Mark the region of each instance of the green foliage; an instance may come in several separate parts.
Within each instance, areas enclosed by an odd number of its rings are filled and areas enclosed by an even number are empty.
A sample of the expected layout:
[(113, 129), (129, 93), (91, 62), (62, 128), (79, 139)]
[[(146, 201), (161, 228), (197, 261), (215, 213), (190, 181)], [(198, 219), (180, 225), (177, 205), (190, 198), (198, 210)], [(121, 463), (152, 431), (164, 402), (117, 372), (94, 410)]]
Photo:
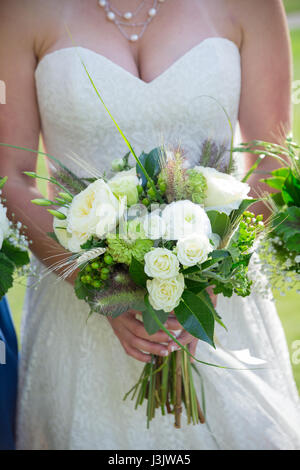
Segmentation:
[(6, 294), (8, 290), (12, 287), (13, 283), (13, 275), (15, 267), (14, 263), (3, 253), (0, 252), (0, 299)]
[(53, 240), (60, 245), (60, 243), (55, 233), (53, 232), (47, 232), (47, 236)]
[(107, 236), (108, 252), (112, 257), (115, 262), (122, 263), (130, 265), (133, 257), (138, 261), (142, 263), (144, 259), (145, 254), (152, 248), (153, 244), (153, 240), (143, 239), (132, 240), (125, 238), (121, 238), (117, 233), (116, 235)]
[(2, 246), (1, 252), (18, 268), (23, 266), (29, 264), (30, 260), (28, 252), (13, 244), (8, 241), (10, 240), (4, 240)]
[(131, 262), (129, 269), (129, 273), (131, 278), (138, 286), (142, 287), (146, 287), (147, 276), (145, 273), (144, 268), (144, 264), (138, 261), (136, 258), (132, 257)]
[(300, 5), (299, 0), (284, 0), (284, 2), (283, 2), (287, 13), (289, 14), (291, 13), (300, 12)]
[(218, 234), (222, 240), (231, 229), (232, 225), (229, 216), (224, 213), (222, 213), (215, 211), (208, 211), (207, 214), (210, 220), (211, 225), (212, 229), (212, 232)]
[(203, 174), (193, 169), (191, 169), (186, 172), (188, 177), (188, 191), (189, 193), (187, 199), (189, 199), (193, 202), (197, 204), (203, 204), (206, 196), (207, 186), (206, 178), (203, 175)]
[[(139, 158), (140, 162), (145, 169), (151, 179), (156, 183), (159, 172), (160, 174), (161, 168), (162, 152), (161, 148), (156, 148), (147, 153), (143, 152)], [(136, 164), (136, 168), (137, 174), (141, 177), (142, 181), (142, 186), (145, 188), (147, 184), (147, 179), (145, 175), (138, 164)]]
[(91, 287), (89, 287), (82, 282), (81, 279), (81, 271), (76, 278), (74, 287), (75, 289), (75, 293), (78, 299), (87, 301), (88, 302), (92, 299), (92, 295), (93, 293)]
[(0, 190), (3, 188), (8, 178), (7, 177), (4, 177), (0, 178)]
[(300, 207), (289, 207), (285, 209), (287, 210), (282, 210), (274, 216), (272, 222), (273, 230), (271, 233), (272, 237), (275, 234), (281, 238), (288, 249), (300, 253)]
[(214, 347), (214, 317), (212, 314), (210, 306), (194, 293), (185, 290), (179, 305), (175, 308), (174, 312), (177, 319), (184, 329), (194, 336)]
[[(160, 328), (159, 324), (154, 320), (153, 315), (151, 315), (151, 311), (153, 311), (153, 309), (149, 302), (148, 298), (146, 296), (145, 303), (145, 307), (142, 312), (143, 320), (145, 328), (148, 334), (151, 335), (155, 334)], [(155, 313), (158, 318), (163, 324), (167, 321), (168, 317), (168, 313), (167, 313), (163, 311), (157, 311), (156, 309)]]
[(289, 206), (295, 206), (300, 207), (300, 180), (294, 176), (292, 171), (290, 171), (290, 172), (284, 183), (282, 190), (282, 196), (285, 203)]

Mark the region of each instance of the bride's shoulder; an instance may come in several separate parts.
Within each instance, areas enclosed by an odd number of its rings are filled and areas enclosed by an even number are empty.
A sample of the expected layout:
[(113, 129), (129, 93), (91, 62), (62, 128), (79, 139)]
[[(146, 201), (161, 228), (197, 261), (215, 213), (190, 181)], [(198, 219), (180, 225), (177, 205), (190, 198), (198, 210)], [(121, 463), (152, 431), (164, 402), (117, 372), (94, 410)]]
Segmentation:
[(55, 29), (55, 25), (62, 6), (66, 2), (60, 2), (57, 0), (34, 0), (0, 0), (0, 50), (2, 45), (5, 44), (6, 51), (6, 55), (13, 54), (15, 54), (17, 49), (21, 52), (28, 51), (39, 57), (39, 49), (50, 40), (51, 42)]
[(266, 33), (273, 32), (278, 34), (278, 29), (286, 27), (286, 18), (284, 6), (282, 0), (250, 0), (228, 0), (231, 10), (237, 18), (243, 30), (247, 32), (251, 32), (255, 33), (262, 30)]

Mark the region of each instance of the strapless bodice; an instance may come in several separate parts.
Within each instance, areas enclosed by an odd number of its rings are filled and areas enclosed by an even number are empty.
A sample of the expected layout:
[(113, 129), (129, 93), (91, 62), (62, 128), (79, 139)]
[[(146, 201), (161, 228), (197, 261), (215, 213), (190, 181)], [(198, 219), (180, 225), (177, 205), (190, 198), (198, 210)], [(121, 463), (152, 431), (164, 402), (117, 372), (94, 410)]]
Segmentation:
[(205, 139), (210, 138), (220, 145), (229, 145), (231, 135), (228, 120), (222, 107), (227, 111), (233, 126), (237, 123), (241, 81), (240, 55), (237, 45), (228, 39), (216, 37), (206, 39), (191, 49), (151, 82), (146, 83), (107, 58), (89, 49), (81, 47), (64, 48), (50, 53), (41, 60), (36, 70), (36, 84), (44, 141), (48, 152), (64, 161), (70, 168), (76, 169), (66, 157), (73, 152), (100, 171), (110, 170), (110, 164), (113, 159), (118, 158), (126, 153), (126, 147), (96, 94), (85, 72), (80, 59), (84, 62), (107, 106), (135, 148), (136, 152), (147, 151), (160, 144), (176, 145), (181, 144), (192, 162), (198, 162), (202, 144)]

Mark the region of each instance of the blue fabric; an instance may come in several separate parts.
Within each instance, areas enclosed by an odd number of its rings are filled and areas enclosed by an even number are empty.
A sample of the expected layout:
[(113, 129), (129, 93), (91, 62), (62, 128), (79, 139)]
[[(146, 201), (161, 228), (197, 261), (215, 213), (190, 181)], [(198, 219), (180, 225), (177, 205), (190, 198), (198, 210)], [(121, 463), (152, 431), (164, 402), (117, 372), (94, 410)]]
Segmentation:
[[(0, 450), (10, 450), (14, 449), (15, 414), (16, 408), (17, 384), (18, 349), (16, 336), (12, 322), (7, 301), (4, 297), (0, 302)], [(3, 354), (5, 348), (5, 364), (2, 364), (4, 359)]]

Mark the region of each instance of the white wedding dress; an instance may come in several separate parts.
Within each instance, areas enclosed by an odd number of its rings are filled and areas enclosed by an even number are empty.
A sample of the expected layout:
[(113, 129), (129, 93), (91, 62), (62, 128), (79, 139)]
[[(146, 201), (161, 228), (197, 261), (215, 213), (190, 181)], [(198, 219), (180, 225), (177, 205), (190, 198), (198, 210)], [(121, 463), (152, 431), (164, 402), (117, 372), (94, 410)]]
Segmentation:
[[(220, 346), (215, 350), (200, 341), (196, 353), (199, 359), (234, 368), (249, 368), (232, 351), (250, 349), (250, 355), (268, 361), (263, 370), (229, 370), (199, 365), (204, 384), (208, 425), (186, 426), (184, 416), (182, 430), (174, 429), (172, 416), (161, 417), (159, 413), (147, 431), (144, 407), (134, 411), (134, 402), (121, 400), (137, 379), (144, 365), (126, 355), (105, 317), (94, 315), (87, 321), (88, 307), (76, 298), (71, 286), (51, 273), (40, 282), (37, 289), (29, 289), (27, 293), (23, 329), (18, 416), (18, 449), (300, 449), (300, 417), (298, 395), (292, 375), (284, 334), (273, 303), (254, 294), (244, 299), (235, 296), (228, 300), (219, 295), (218, 309), (229, 332), (217, 327), (216, 334)], [(176, 145), (180, 142), (192, 162), (198, 162), (202, 143), (209, 136), (219, 144), (229, 145), (230, 131), (228, 122), (218, 101), (227, 111), (234, 126), (237, 122), (241, 82), (240, 55), (235, 43), (223, 38), (209, 38), (193, 48), (150, 83), (145, 83), (98, 53), (85, 48), (65, 48), (49, 54), (42, 59), (36, 71), (36, 83), (45, 144), (48, 152), (59, 158), (81, 175), (90, 176), (74, 165), (65, 155), (75, 151), (86, 164), (92, 165), (100, 171), (109, 171), (112, 160), (124, 155), (127, 149), (96, 95), (84, 71), (78, 55), (82, 58), (109, 108), (137, 151), (148, 151), (163, 142)]]

